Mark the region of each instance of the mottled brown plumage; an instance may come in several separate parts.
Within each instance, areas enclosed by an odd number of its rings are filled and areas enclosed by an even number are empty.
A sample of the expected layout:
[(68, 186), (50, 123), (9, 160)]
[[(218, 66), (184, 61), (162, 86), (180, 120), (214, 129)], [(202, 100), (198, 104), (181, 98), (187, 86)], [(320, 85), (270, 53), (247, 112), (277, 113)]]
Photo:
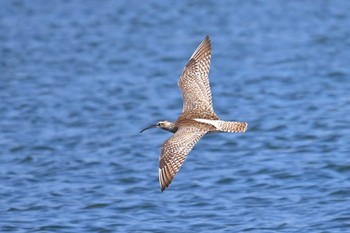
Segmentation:
[(229, 122), (220, 120), (218, 116), (214, 113), (212, 102), (212, 98), (208, 76), (210, 67), (211, 51), (211, 45), (208, 35), (198, 47), (192, 55), (183, 71), (178, 83), (183, 97), (183, 112), (175, 122), (162, 121), (141, 131), (154, 127), (164, 129), (175, 134), (165, 141), (162, 147), (159, 165), (159, 181), (162, 192), (167, 188), (182, 165), (189, 153), (195, 145), (206, 133), (213, 132), (238, 132), (242, 133), (246, 131), (248, 123), (242, 122)]

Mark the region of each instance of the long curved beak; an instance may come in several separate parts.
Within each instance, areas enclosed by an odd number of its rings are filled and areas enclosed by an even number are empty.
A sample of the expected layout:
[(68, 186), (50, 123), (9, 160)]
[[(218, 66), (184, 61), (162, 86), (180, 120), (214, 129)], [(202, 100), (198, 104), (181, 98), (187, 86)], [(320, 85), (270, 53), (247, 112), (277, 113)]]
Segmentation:
[(150, 125), (152, 126), (147, 127), (139, 132), (141, 133), (146, 130), (152, 128), (156, 128), (158, 126), (154, 125)]

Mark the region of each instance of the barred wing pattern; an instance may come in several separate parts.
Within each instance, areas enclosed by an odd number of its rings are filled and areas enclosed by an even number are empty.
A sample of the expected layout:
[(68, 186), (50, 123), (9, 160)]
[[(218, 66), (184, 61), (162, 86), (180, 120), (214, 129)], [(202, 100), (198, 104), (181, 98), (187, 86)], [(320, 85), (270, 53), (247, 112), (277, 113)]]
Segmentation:
[(208, 132), (208, 130), (199, 128), (194, 125), (186, 124), (188, 125), (182, 125), (175, 134), (164, 142), (161, 153), (159, 167), (159, 179), (161, 190), (164, 191), (169, 185), (172, 181), (176, 174), (179, 170), (186, 158), (188, 154), (199, 140)]
[(183, 98), (183, 113), (188, 114), (199, 117), (211, 119), (219, 119), (215, 114), (213, 109), (211, 91), (208, 77), (209, 73), (210, 66), (211, 52), (211, 45), (210, 40), (207, 35), (201, 44), (200, 44), (191, 57), (184, 70), (179, 80), (178, 84), (181, 90)]

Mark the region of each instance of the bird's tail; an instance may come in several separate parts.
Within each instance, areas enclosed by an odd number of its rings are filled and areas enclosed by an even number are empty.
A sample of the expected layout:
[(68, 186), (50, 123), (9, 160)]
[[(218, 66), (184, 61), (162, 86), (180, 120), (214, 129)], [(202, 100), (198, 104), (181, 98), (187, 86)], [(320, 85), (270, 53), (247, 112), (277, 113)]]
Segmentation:
[(244, 122), (237, 122), (221, 121), (220, 119), (217, 126), (218, 130), (225, 132), (229, 132), (244, 133), (246, 130), (248, 126), (248, 123)]

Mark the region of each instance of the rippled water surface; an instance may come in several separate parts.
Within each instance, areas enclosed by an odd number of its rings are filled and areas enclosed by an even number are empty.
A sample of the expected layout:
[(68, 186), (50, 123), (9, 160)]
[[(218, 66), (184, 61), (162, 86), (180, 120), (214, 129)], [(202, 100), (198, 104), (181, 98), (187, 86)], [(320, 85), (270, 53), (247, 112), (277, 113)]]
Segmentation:
[[(350, 2), (346, 0), (332, 1), (321, 0), (309, 1), (152, 1), (0, 1), (0, 232), (294, 232), (350, 232)], [(207, 34), (211, 36), (213, 47), (212, 66), (210, 76), (215, 111), (222, 119), (248, 121), (249, 127), (245, 134), (215, 134), (204, 137), (193, 150), (171, 185), (164, 193), (160, 192), (158, 181), (158, 160), (162, 142), (172, 134), (159, 130), (151, 130), (139, 135), (139, 130), (160, 120), (175, 120), (182, 109), (182, 98), (176, 82), (186, 62), (196, 47)]]

